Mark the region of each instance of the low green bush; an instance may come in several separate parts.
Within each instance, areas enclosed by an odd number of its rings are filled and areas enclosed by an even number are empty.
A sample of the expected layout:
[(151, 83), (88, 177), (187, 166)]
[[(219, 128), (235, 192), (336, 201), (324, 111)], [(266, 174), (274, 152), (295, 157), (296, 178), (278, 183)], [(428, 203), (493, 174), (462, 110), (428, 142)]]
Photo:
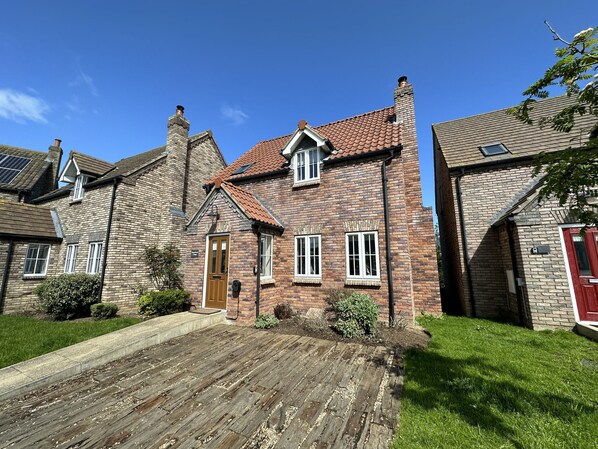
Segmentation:
[(140, 313), (144, 315), (157, 315), (159, 316), (171, 314), (183, 311), (189, 303), (190, 296), (190, 292), (182, 290), (165, 290), (161, 291), (150, 291), (140, 297), (137, 302)]
[(115, 317), (118, 311), (118, 305), (111, 303), (99, 303), (91, 305), (91, 315), (94, 319), (99, 320), (109, 319)]
[(67, 320), (90, 315), (90, 306), (99, 301), (100, 285), (100, 278), (96, 275), (82, 274), (64, 274), (46, 280), (35, 288), (34, 292), (39, 296), (40, 303), (43, 310), (58, 320)]
[[(343, 330), (349, 334), (353, 332), (354, 325), (360, 329), (360, 334), (370, 334), (374, 331), (379, 315), (379, 307), (368, 294), (354, 292), (349, 296), (338, 301), (334, 306), (337, 320), (336, 329), (343, 335), (348, 337), (350, 335), (344, 335)], [(353, 322), (355, 324), (348, 324)]]
[(363, 335), (364, 333), (363, 329), (361, 328), (355, 320), (347, 320), (349, 321), (342, 320), (338, 320), (335, 324), (335, 328), (343, 337), (348, 338), (354, 338)]
[(255, 327), (259, 329), (268, 329), (276, 326), (279, 324), (279, 320), (274, 315), (270, 314), (264, 314), (258, 316), (255, 321)]
[(290, 304), (288, 303), (278, 303), (274, 308), (274, 314), (277, 319), (282, 320), (292, 318), (294, 314), (293, 310)]

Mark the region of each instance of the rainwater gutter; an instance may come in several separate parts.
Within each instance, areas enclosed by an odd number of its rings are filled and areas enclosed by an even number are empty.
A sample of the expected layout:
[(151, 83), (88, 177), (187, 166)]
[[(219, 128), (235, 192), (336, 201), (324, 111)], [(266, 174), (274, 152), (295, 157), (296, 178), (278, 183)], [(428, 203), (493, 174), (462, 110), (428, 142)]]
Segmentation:
[(515, 250), (515, 243), (513, 233), (513, 229), (515, 225), (513, 216), (511, 216), (506, 219), (506, 226), (509, 244), (512, 268), (513, 272), (513, 276), (515, 279), (515, 286), (519, 321), (521, 325), (524, 325), (524, 321), (523, 300), (522, 293), (520, 287), (516, 284), (519, 278), (519, 274), (516, 255)]
[(461, 167), (461, 172), (457, 177), (455, 181), (456, 185), (459, 220), (461, 230), (461, 234), (463, 246), (463, 256), (465, 261), (465, 265), (469, 294), (469, 300), (471, 308), (472, 317), (475, 318), (476, 316), (475, 298), (471, 273), (471, 265), (468, 250), (467, 232), (465, 226), (463, 207), (462, 200), (461, 180), (465, 173), (465, 169)]
[(388, 284), (389, 323), (390, 326), (393, 326), (395, 321), (395, 305), (393, 281), (392, 258), (390, 240), (390, 216), (388, 202), (387, 177), (386, 168), (387, 164), (390, 164), (394, 158), (400, 154), (400, 146), (399, 151), (395, 155), (395, 150), (391, 148), (389, 157), (383, 160), (381, 166), (382, 189), (383, 197), (385, 231), (386, 251), (386, 260)]
[(12, 263), (12, 258), (14, 246), (14, 240), (10, 239), (8, 243), (7, 255), (2, 277), (2, 282), (0, 285), (0, 313), (3, 313), (4, 305), (4, 300), (6, 292), (11, 263)]
[(116, 192), (118, 185), (122, 178), (120, 177), (114, 177), (113, 180), (112, 194), (111, 199), (105, 240), (104, 251), (102, 263), (102, 268), (100, 281), (99, 298), (99, 302), (103, 301), (102, 300), (103, 292), (107, 262), (108, 251), (110, 236), (113, 218), (113, 214), (116, 196)]

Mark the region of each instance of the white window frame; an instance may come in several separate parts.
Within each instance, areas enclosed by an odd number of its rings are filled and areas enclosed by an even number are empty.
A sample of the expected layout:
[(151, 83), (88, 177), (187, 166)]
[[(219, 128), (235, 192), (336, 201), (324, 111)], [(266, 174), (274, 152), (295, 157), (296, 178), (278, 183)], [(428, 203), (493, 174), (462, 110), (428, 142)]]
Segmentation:
[[(46, 276), (50, 258), (51, 252), (51, 244), (31, 243), (27, 245), (27, 250), (24, 263), (23, 272), (23, 277), (42, 277)], [(42, 247), (47, 247), (48, 249), (45, 259), (39, 258), (39, 252)], [(34, 260), (33, 271), (31, 272), (27, 272), (28, 261)], [(36, 250), (35, 257), (29, 258), (29, 251), (34, 248), (38, 249)], [(40, 264), (40, 262), (44, 264), (42, 266), (43, 270), (41, 272), (37, 273), (38, 264)]]
[(102, 259), (102, 254), (103, 244), (102, 240), (97, 242), (90, 242), (88, 248), (88, 253), (86, 273), (89, 274), (98, 274), (100, 267)]
[[(320, 179), (320, 174), (321, 170), (320, 163), (320, 148), (309, 148), (297, 151), (294, 156), (294, 182), (297, 184), (316, 181)], [(299, 180), (299, 155), (303, 155), (304, 165), (304, 178)], [(314, 156), (316, 160), (315, 165), (317, 168), (317, 176), (310, 176), (310, 166), (313, 165), (313, 160)]]
[(76, 269), (76, 260), (78, 252), (79, 244), (68, 244), (66, 250), (65, 264), (64, 269), (64, 273), (75, 273)]
[(76, 201), (82, 200), (84, 196), (84, 187), (83, 189), (84, 184), (86, 184), (88, 180), (88, 176), (84, 175), (78, 175), (76, 179), (73, 191), (73, 200)]
[[(262, 279), (271, 279), (273, 270), (273, 236), (268, 234), (262, 234), (260, 238), (261, 252), (260, 266), (261, 270), (260, 277)], [(267, 264), (268, 258), (270, 262), (270, 269), (268, 274), (265, 271)], [(266, 250), (266, 253), (263, 253), (262, 241), (266, 242), (265, 246)], [(269, 240), (269, 246), (267, 245)]]
[[(346, 273), (347, 279), (368, 280), (380, 280), (380, 265), (378, 235), (378, 231), (364, 231), (362, 232), (351, 232), (345, 234), (346, 269)], [(374, 242), (376, 253), (376, 267), (377, 275), (367, 275), (365, 272), (365, 235), (369, 235), (374, 234)], [(353, 236), (358, 235), (359, 261), (360, 274), (356, 275), (351, 275), (350, 272), (349, 249), (349, 236)]]
[[(309, 278), (322, 279), (322, 250), (321, 235), (302, 235), (300, 236), (295, 236), (294, 264), (294, 276), (301, 278)], [(312, 256), (310, 250), (310, 238), (317, 238), (319, 251), (318, 258), (318, 270), (319, 274), (311, 274), (307, 273), (308, 269), (310, 265), (310, 259)], [(297, 254), (298, 246), (297, 242), (300, 240), (305, 240), (306, 255), (305, 253), (306, 261), (306, 274), (299, 274), (298, 271), (298, 252)]]

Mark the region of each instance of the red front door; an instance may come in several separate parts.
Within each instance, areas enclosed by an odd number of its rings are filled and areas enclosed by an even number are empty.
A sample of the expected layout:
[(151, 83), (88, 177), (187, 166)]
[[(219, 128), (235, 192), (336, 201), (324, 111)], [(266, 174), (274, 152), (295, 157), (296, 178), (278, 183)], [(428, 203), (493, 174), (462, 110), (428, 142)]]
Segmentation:
[(569, 263), (579, 317), (580, 321), (587, 321), (598, 322), (598, 230), (595, 228), (589, 228), (583, 236), (580, 228), (568, 228), (563, 230), (568, 259)]

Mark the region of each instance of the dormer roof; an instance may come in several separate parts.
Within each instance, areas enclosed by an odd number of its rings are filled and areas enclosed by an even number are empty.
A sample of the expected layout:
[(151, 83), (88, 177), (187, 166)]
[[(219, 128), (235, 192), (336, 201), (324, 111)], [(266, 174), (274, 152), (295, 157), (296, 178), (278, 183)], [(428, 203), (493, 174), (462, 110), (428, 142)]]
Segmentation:
[(110, 163), (83, 153), (71, 151), (69, 155), (69, 158), (60, 176), (59, 180), (62, 182), (73, 183), (78, 175), (84, 174), (89, 175), (95, 178), (99, 177), (103, 175), (114, 168), (114, 165)]

